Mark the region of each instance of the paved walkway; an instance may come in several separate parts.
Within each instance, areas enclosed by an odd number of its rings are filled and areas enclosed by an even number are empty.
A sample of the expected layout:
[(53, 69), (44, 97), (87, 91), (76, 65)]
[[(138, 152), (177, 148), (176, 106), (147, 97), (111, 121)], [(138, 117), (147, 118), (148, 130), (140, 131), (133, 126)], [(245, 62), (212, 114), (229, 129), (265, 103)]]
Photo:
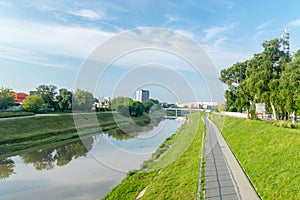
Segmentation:
[(260, 199), (253, 188), (251, 184), (238, 163), (224, 139), (215, 125), (211, 121), (204, 117), (204, 121), (206, 124), (206, 146), (205, 144), (206, 152), (205, 177), (205, 199), (210, 200), (242, 200), (246, 199), (253, 200)]

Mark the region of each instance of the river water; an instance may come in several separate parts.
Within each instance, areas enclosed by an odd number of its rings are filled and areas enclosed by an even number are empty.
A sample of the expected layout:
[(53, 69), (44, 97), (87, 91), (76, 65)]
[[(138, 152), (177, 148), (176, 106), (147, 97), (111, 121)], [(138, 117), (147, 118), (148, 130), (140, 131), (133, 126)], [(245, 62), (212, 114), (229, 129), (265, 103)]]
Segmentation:
[(91, 200), (100, 199), (106, 195), (111, 189), (122, 181), (128, 171), (134, 169), (138, 169), (141, 163), (150, 158), (155, 149), (169, 136), (176, 132), (183, 122), (174, 120), (164, 120), (158, 124), (158, 126), (149, 131), (140, 132), (131, 138), (117, 138), (107, 134), (100, 134), (45, 147), (31, 149), (14, 156), (0, 159), (0, 200), (49, 200), (56, 200), (60, 199), (69, 200)]

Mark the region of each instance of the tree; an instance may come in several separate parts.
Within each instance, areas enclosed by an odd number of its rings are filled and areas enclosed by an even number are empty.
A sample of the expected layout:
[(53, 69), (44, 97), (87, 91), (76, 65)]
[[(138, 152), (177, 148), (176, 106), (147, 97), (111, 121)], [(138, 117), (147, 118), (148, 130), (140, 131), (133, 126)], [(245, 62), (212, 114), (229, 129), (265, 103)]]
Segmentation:
[(231, 68), (221, 70), (220, 80), (224, 83), (228, 85), (228, 89), (225, 93), (226, 103), (226, 110), (231, 111), (237, 111), (241, 112), (244, 106), (248, 111), (249, 107), (249, 95), (245, 89), (245, 84), (246, 74), (247, 68), (249, 64), (248, 60), (244, 62), (239, 62), (235, 63)]
[(131, 111), (130, 115), (136, 117), (143, 115), (145, 107), (144, 106), (141, 102), (135, 101), (134, 101), (131, 107)]
[(234, 110), (240, 111), (244, 108), (248, 110), (248, 114), (251, 106), (254, 110), (254, 104), (264, 102), (269, 107), (271, 107), (275, 121), (277, 118), (277, 113), (282, 118), (288, 114), (284, 108), (284, 102), (279, 93), (280, 83), (281, 77), (284, 71), (285, 65), (291, 60), (288, 54), (281, 50), (281, 39), (274, 39), (272, 40), (263, 42), (262, 46), (264, 48), (263, 52), (254, 55), (252, 59), (242, 62), (235, 63), (232, 67), (222, 70), (220, 80), (228, 85), (228, 89), (225, 93), (226, 105), (227, 110)]
[(134, 101), (130, 98), (129, 97), (125, 97), (119, 96), (121, 97), (117, 97), (113, 99), (112, 100), (110, 106), (111, 109), (119, 112), (121, 108), (122, 110), (127, 109), (129, 112), (131, 105), (132, 105)]
[(36, 94), (41, 96), (44, 101), (45, 110), (46, 109), (53, 108), (54, 106), (54, 104), (53, 99), (54, 101), (56, 94), (57, 96), (57, 87), (53, 85), (41, 85), (37, 87), (37, 90)]
[(148, 113), (149, 113), (150, 110), (153, 105), (158, 104), (159, 104), (159, 101), (158, 100), (150, 99), (144, 102), (142, 102), (142, 103), (144, 107), (144, 111)]
[(226, 106), (223, 104), (219, 104), (217, 110), (218, 108), (218, 112), (222, 112), (226, 110)]
[[(285, 69), (279, 81), (278, 80), (279, 90), (278, 94), (279, 98), (277, 99), (281, 100), (281, 110), (285, 112), (286, 112), (288, 117), (292, 114), (294, 117), (296, 114), (300, 114), (299, 99), (300, 101), (300, 51), (299, 51), (295, 54), (294, 61), (289, 63), (285, 65)], [(295, 118), (292, 119), (295, 120)]]
[(83, 110), (85, 110), (86, 111), (91, 109), (92, 105), (94, 102), (94, 98), (92, 94), (88, 91), (77, 89), (74, 94), (73, 103), (74, 101), (74, 109)]
[(44, 107), (44, 101), (42, 97), (38, 95), (35, 94), (31, 96), (27, 96), (25, 100), (23, 102), (22, 107), (24, 110), (36, 113), (37, 112), (42, 108)]
[(2, 87), (0, 90), (0, 110), (3, 110), (9, 108), (9, 107), (14, 105), (14, 101), (13, 94), (12, 90), (10, 88), (6, 88)]
[(0, 161), (0, 179), (4, 179), (9, 177), (11, 175), (15, 173), (14, 171), (15, 165), (14, 161), (9, 158), (2, 158)]
[(60, 111), (65, 112), (63, 111), (68, 110), (72, 109), (72, 100), (73, 96), (72, 92), (67, 90), (63, 88), (59, 90), (59, 94), (60, 95), (56, 96), (56, 99), (58, 100), (58, 104)]

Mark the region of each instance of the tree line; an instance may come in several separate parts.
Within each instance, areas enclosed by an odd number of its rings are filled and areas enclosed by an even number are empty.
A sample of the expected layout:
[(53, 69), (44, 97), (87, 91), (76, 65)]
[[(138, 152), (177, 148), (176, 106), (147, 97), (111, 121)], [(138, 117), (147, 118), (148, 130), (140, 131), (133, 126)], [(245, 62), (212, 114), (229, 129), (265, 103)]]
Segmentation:
[[(44, 111), (51, 110), (64, 112), (65, 111), (74, 109), (79, 110), (89, 110), (95, 101), (95, 99), (92, 94), (88, 91), (83, 90), (79, 89), (73, 92), (66, 89), (62, 88), (57, 91), (57, 87), (53, 85), (41, 85), (36, 88), (36, 92), (32, 95), (28, 96), (23, 100), (22, 105), (22, 109), (26, 111), (34, 112), (35, 113), (44, 110)], [(8, 108), (17, 104), (14, 100), (14, 94), (12, 90), (13, 89), (1, 87), (0, 90), (0, 110), (4, 110)]]
[(274, 120), (280, 119), (287, 120), (291, 115), (295, 116), (300, 114), (300, 50), (293, 55), (290, 55), (289, 52), (282, 50), (282, 39), (276, 38), (262, 43), (263, 51), (254, 55), (251, 59), (236, 63), (226, 69), (221, 70), (220, 80), (227, 85), (228, 89), (225, 91), (226, 107), (226, 111), (241, 112), (243, 109), (247, 111), (249, 117), (250, 117), (249, 112), (252, 116), (255, 116), (255, 103), (265, 103), (267, 112), (272, 112)]
[[(78, 89), (73, 92), (68, 90), (64, 88), (58, 90), (57, 86), (51, 85), (41, 85), (36, 88), (36, 92), (32, 95), (28, 96), (23, 100), (22, 105), (23, 110), (36, 113), (42, 110), (47, 111), (51, 110), (64, 112), (70, 110), (77, 110), (90, 111), (94, 105), (95, 107), (94, 111), (101, 111), (95, 103), (99, 103), (99, 99), (95, 98), (91, 92), (87, 91)], [(109, 102), (105, 110), (110, 111), (116, 111), (125, 116), (132, 116), (137, 117), (142, 116), (144, 112), (148, 113), (152, 110), (157, 110), (161, 108), (160, 104), (158, 100), (150, 99), (144, 102), (135, 101), (128, 97), (116, 97)], [(4, 110), (17, 104), (14, 101), (14, 94), (11, 88), (2, 88), (0, 90), (0, 110)]]

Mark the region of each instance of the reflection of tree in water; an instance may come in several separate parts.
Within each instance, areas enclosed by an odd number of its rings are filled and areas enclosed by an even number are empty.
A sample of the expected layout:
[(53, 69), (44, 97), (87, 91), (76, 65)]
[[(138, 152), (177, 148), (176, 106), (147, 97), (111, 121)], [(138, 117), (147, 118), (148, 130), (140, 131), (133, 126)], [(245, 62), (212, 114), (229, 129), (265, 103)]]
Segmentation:
[(118, 140), (127, 140), (132, 138), (135, 136), (131, 135), (127, 134), (127, 133), (131, 133), (133, 132), (132, 130), (128, 131), (130, 130), (126, 131), (126, 132), (120, 129), (113, 129), (111, 130), (110, 130), (106, 132), (108, 135), (113, 137), (117, 139)]
[(0, 179), (4, 179), (7, 178), (14, 173), (14, 169), (15, 165), (14, 161), (8, 158), (5, 158), (0, 160)]
[(22, 158), (25, 164), (33, 164), (34, 167), (38, 170), (44, 170), (42, 169), (50, 170), (54, 168), (54, 162), (55, 160), (52, 154), (55, 148), (49, 148), (49, 147), (47, 148), (40, 149), (33, 151), (27, 152), (20, 155)]
[(54, 168), (56, 163), (57, 166), (63, 166), (69, 163), (73, 158), (77, 158), (82, 156), (86, 156), (87, 152), (92, 149), (93, 142), (93, 138), (91, 137), (83, 138), (85, 145), (84, 147), (82, 140), (77, 140), (77, 141), (65, 144), (54, 147), (49, 147), (32, 151), (20, 154), (25, 164), (31, 164), (38, 170), (50, 170)]
[(92, 137), (82, 138), (83, 141), (80, 140), (80, 141), (75, 142), (68, 145), (63, 146), (59, 146), (56, 150), (55, 158), (57, 161), (57, 166), (62, 166), (68, 164), (74, 157), (75, 159), (82, 156), (86, 156), (87, 152), (91, 150), (93, 142), (93, 138)]

